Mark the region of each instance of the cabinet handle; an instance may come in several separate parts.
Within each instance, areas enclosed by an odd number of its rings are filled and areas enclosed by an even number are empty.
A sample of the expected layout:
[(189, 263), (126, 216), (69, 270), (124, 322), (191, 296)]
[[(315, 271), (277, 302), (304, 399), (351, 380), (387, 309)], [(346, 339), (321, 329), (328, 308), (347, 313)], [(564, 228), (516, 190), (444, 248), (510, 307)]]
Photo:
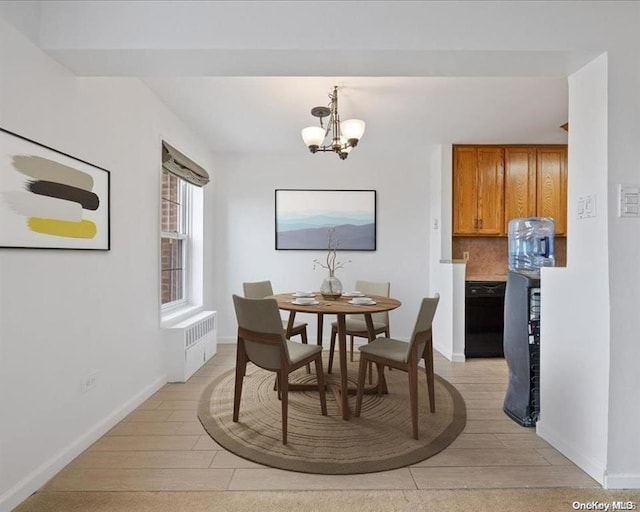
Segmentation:
[(479, 228), (482, 229), (482, 226), (483, 222), (481, 218), (479, 221)]
[(474, 229), (477, 229), (478, 227), (478, 220), (476, 219), (474, 219)]

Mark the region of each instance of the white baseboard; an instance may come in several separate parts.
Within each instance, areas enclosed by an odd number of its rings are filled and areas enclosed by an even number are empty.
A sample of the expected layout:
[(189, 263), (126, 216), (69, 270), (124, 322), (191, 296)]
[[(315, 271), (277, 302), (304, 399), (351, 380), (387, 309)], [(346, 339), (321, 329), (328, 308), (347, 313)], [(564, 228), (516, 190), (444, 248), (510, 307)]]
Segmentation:
[(605, 488), (606, 486), (606, 468), (599, 464), (591, 458), (585, 455), (577, 448), (566, 442), (565, 438), (553, 430), (548, 428), (541, 418), (536, 425), (536, 432), (539, 436), (550, 444)]
[(444, 344), (440, 343), (434, 343), (434, 347), (433, 345), (434, 350), (441, 354), (444, 357), (450, 361), (454, 361), (453, 356), (454, 358), (454, 354), (450, 351), (445, 349), (445, 348)]
[(465, 362), (467, 357), (462, 353), (454, 353), (443, 350), (439, 346), (434, 346), (434, 350), (441, 354), (445, 358), (452, 362)]
[(452, 362), (465, 362), (466, 360), (464, 353), (453, 353), (451, 359)]
[(610, 489), (633, 489), (635, 490), (640, 489), (640, 474), (613, 474), (615, 475), (608, 474), (606, 477), (605, 488)]
[(167, 381), (166, 375), (163, 375), (109, 414), (103, 419), (97, 423), (84, 434), (72, 442), (55, 455), (44, 462), (19, 482), (0, 496), (0, 512), (8, 512), (12, 510), (41, 487), (86, 449), (95, 442), (148, 398), (165, 385)]

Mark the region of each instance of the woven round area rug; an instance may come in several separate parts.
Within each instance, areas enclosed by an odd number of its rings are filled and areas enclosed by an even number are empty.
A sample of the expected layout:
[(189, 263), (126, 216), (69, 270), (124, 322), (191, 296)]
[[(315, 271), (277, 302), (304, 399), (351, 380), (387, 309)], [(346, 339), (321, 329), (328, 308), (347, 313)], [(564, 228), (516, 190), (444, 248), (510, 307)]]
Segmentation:
[[(326, 474), (354, 474), (384, 471), (407, 466), (425, 460), (447, 447), (460, 433), (466, 425), (466, 407), (460, 394), (447, 380), (435, 375), (436, 413), (430, 413), (424, 369), (419, 373), (419, 440), (413, 439), (412, 433), (407, 374), (399, 370), (385, 371), (388, 393), (380, 396), (376, 394), (364, 395), (360, 417), (343, 420), (331, 389), (339, 380), (339, 368), (334, 367), (333, 373), (327, 376), (327, 400), (328, 416), (321, 416), (318, 391), (289, 391), (288, 440), (286, 445), (282, 444), (281, 404), (274, 389), (275, 374), (261, 369), (249, 362), (244, 382), (238, 423), (232, 422), (235, 370), (228, 371), (217, 378), (204, 390), (199, 405), (198, 416), (205, 429), (216, 442), (229, 451), (241, 457), (270, 467), (307, 473)], [(312, 365), (311, 375), (303, 367), (290, 374), (289, 383), (315, 383), (315, 370)], [(349, 386), (356, 387), (358, 362), (349, 363)], [(355, 394), (348, 399), (352, 412), (355, 408)]]

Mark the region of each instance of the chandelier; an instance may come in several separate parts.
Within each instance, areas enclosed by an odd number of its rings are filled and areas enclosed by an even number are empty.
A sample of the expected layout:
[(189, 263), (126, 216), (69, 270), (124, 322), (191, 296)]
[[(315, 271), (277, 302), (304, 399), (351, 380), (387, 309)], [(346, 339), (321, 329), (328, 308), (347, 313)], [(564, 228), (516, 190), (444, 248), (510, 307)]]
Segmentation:
[[(318, 106), (311, 109), (311, 114), (319, 119), (320, 126), (313, 126), (302, 129), (302, 138), (312, 153), (331, 151), (337, 153), (342, 160), (346, 159), (351, 149), (357, 145), (365, 130), (365, 122), (358, 119), (349, 119), (341, 122), (338, 113), (338, 86), (334, 86), (333, 93), (329, 94), (330, 102), (329, 106)], [(323, 121), (325, 117), (329, 118), (325, 127)]]

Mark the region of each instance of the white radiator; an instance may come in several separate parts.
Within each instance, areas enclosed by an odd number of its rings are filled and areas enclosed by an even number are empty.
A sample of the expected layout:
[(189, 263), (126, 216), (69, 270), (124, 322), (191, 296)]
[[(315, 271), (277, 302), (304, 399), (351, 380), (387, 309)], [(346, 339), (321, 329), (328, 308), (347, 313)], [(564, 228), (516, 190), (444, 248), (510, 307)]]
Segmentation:
[(164, 328), (163, 333), (165, 348), (167, 375), (168, 382), (185, 382), (216, 353), (217, 345), (217, 326), (216, 311), (204, 311), (170, 327)]

